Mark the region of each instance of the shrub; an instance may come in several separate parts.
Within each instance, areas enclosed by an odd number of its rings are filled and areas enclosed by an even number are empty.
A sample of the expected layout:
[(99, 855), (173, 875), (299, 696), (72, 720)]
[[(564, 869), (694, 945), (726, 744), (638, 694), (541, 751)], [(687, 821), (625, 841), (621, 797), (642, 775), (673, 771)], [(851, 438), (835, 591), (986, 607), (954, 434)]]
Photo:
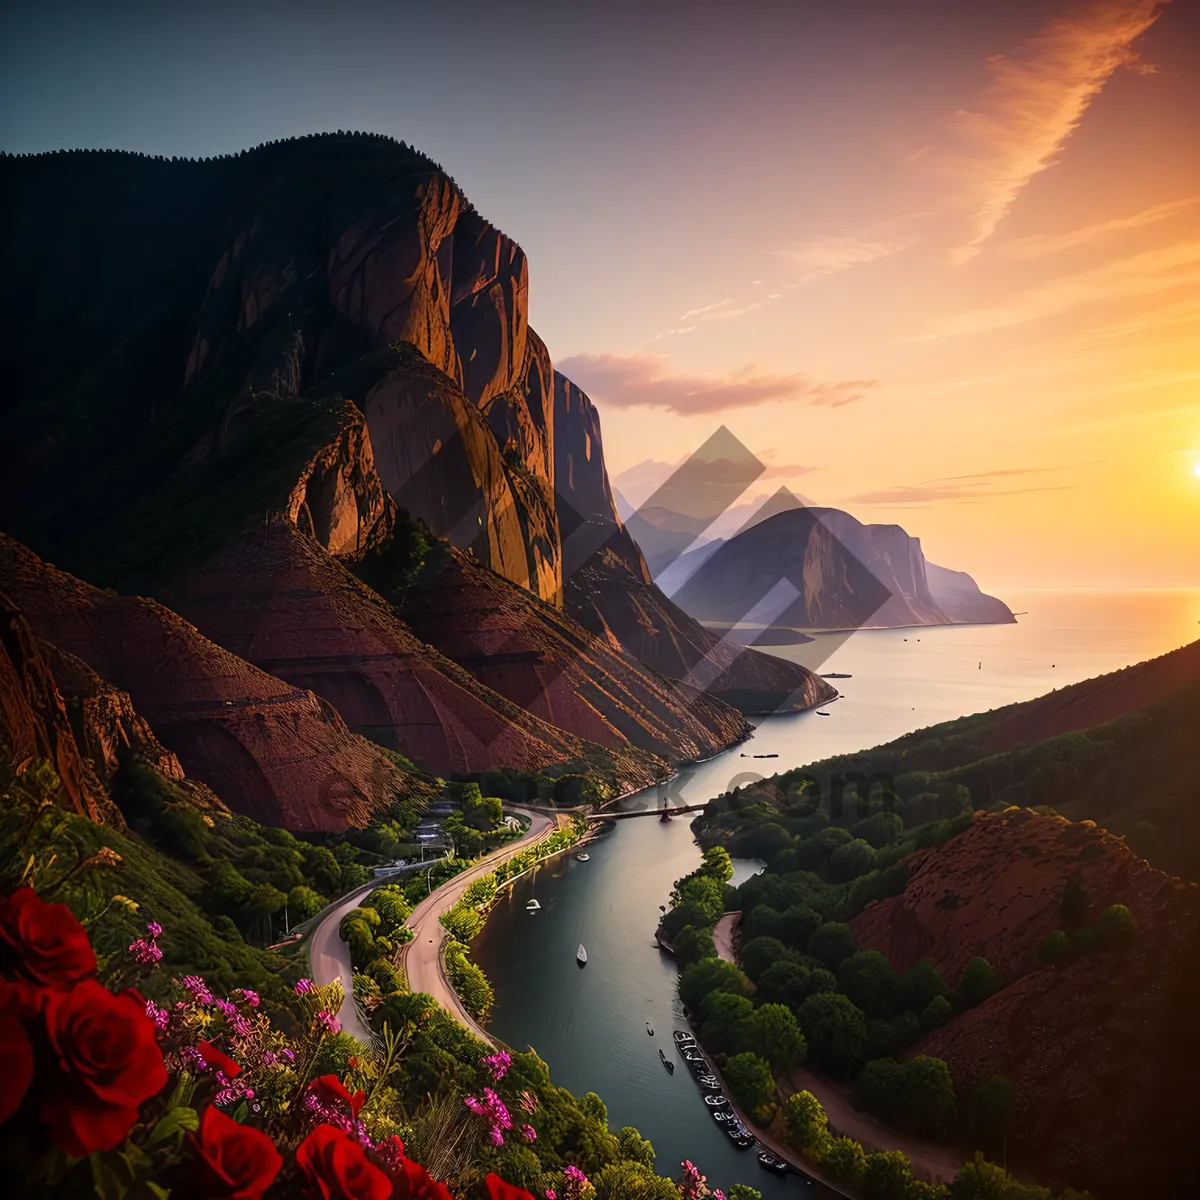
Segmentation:
[(964, 1005), (973, 1007), (981, 1003), (994, 993), (997, 987), (993, 969), (986, 959), (976, 956), (967, 964), (959, 989)]
[(1106, 949), (1118, 949), (1131, 943), (1136, 938), (1137, 930), (1136, 923), (1129, 909), (1123, 904), (1114, 904), (1101, 913), (1096, 926), (1099, 944)]
[(677, 964), (682, 969), (704, 958), (716, 957), (716, 951), (713, 939), (713, 927), (698, 928), (690, 925), (680, 930), (675, 936), (672, 943)]
[(905, 1008), (914, 1013), (921, 1014), (935, 997), (947, 995), (949, 989), (929, 959), (923, 958), (905, 973), (901, 982), (901, 1002)]
[(1057, 965), (1065, 959), (1069, 951), (1070, 943), (1068, 936), (1065, 931), (1058, 930), (1051, 933), (1042, 941), (1039, 952), (1041, 960), (1045, 963), (1051, 965)]
[(847, 882), (865, 874), (875, 868), (876, 852), (869, 842), (863, 839), (854, 839), (834, 850), (829, 856), (829, 869), (831, 877), (837, 882)]
[(929, 1003), (920, 1015), (920, 1027), (923, 1032), (929, 1032), (947, 1023), (952, 1015), (952, 1006), (949, 1000), (944, 996), (935, 996)]
[(807, 951), (811, 938), (823, 922), (821, 915), (811, 908), (801, 904), (795, 904), (786, 909), (781, 915), (779, 936), (786, 945), (802, 951)]

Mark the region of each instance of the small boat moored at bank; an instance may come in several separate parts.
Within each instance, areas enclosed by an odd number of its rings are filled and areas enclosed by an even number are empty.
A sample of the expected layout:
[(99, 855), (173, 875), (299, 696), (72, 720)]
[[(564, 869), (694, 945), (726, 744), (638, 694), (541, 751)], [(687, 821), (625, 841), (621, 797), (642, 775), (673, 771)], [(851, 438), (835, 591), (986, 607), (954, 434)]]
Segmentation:
[(705, 1104), (712, 1108), (728, 1108), (728, 1100), (721, 1094), (714, 1094), (712, 1095), (705, 1095), (704, 1100)]
[(685, 1044), (695, 1044), (695, 1036), (688, 1032), (683, 1030), (676, 1030), (673, 1034), (673, 1038), (677, 1045), (683, 1046)]
[(765, 1149), (759, 1153), (758, 1158), (759, 1165), (779, 1175), (785, 1175), (789, 1170), (789, 1164), (783, 1159)]
[(590, 861), (590, 856), (585, 852), (579, 852), (574, 855), (575, 860), (584, 863)]

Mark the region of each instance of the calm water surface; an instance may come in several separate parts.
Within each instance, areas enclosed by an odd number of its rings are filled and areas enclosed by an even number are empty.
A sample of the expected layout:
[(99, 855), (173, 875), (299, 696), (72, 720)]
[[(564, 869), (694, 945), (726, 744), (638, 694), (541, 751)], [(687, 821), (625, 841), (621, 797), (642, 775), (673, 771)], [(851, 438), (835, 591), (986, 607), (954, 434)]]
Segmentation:
[[(610, 1128), (634, 1125), (656, 1146), (659, 1172), (676, 1176), (681, 1159), (692, 1158), (714, 1186), (749, 1183), (770, 1199), (816, 1195), (794, 1176), (780, 1181), (759, 1168), (752, 1151), (735, 1150), (708, 1115), (694, 1081), (673, 1050), (671, 1030), (685, 1025), (676, 992), (677, 971), (653, 941), (653, 930), (675, 879), (696, 867), (700, 858), (687, 821), (622, 820), (588, 846), (590, 863), (560, 859), (520, 881), (500, 903), (474, 946), (475, 957), (495, 985), (496, 1003), (490, 1029), (515, 1049), (530, 1046), (550, 1065), (554, 1080), (577, 1094), (596, 1090), (608, 1105)], [(1017, 625), (861, 632), (839, 643), (820, 669), (854, 675), (836, 683), (844, 694), (822, 719), (810, 713), (764, 719), (750, 743), (685, 771), (671, 786), (671, 798), (700, 803), (760, 769), (764, 774), (811, 762), (832, 754), (861, 750), (936, 722), (1007, 704), (1165, 652), (1200, 637), (1200, 591), (1107, 593), (1082, 591), (1004, 593), (1013, 610), (1028, 610)], [(761, 764), (739, 757), (743, 753), (778, 753), (780, 759)], [(806, 661), (813, 646), (777, 650), (783, 656)], [(588, 948), (589, 964), (581, 971), (574, 960), (580, 942)], [(670, 1076), (658, 1059), (659, 1046), (678, 1064)], [(629, 808), (657, 802), (644, 794), (624, 802)], [(534, 896), (543, 909), (532, 917), (523, 908)], [(739, 863), (738, 883), (758, 866)]]

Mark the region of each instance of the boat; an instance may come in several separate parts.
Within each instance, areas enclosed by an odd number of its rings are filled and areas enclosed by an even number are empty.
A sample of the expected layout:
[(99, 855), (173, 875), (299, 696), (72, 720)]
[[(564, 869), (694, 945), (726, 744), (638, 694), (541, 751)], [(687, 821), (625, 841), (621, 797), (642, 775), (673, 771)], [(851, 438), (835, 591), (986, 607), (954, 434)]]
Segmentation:
[(682, 1030), (676, 1030), (673, 1034), (673, 1038), (677, 1045), (682, 1045), (685, 1043), (695, 1043), (695, 1037), (690, 1032)]
[(526, 906), (526, 911), (531, 913), (540, 911), (541, 907), (540, 903), (535, 899), (531, 899)]
[(580, 967), (585, 966), (588, 960), (586, 950), (583, 944), (579, 944), (577, 952), (577, 962)]
[(574, 855), (575, 860), (581, 862), (586, 862), (590, 861), (590, 856), (585, 852), (579, 852)]
[(826, 717), (830, 716), (831, 714), (825, 711), (817, 710), (816, 713), (817, 716)]
[(649, 1022), (646, 1022), (646, 1030), (648, 1035), (653, 1036), (654, 1031), (652, 1027)]
[(824, 679), (836, 679), (853, 678), (852, 674), (848, 673), (834, 672), (823, 674), (820, 677)]
[(701, 1077), (699, 1081), (703, 1090), (711, 1092), (719, 1092), (721, 1086), (719, 1081), (714, 1077)]
[(675, 1067), (674, 1063), (666, 1057), (664, 1051), (660, 1048), (659, 1050), (660, 1060), (669, 1073), (673, 1074)]
[(761, 1166), (777, 1174), (782, 1175), (787, 1173), (789, 1169), (788, 1163), (771, 1152), (763, 1149), (758, 1156), (758, 1161)]
[(728, 1107), (728, 1100), (721, 1094), (705, 1095), (704, 1100), (705, 1104), (712, 1108), (724, 1108)]
[(710, 1108), (710, 1112), (716, 1122), (722, 1126), (726, 1126), (737, 1123), (738, 1119), (735, 1113), (714, 1108)]

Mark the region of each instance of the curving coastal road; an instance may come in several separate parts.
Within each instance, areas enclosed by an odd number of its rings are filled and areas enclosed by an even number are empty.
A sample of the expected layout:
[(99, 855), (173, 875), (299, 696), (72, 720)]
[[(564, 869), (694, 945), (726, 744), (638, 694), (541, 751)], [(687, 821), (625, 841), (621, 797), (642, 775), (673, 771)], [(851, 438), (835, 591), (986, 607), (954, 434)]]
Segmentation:
[(461, 898), (468, 885), (517, 853), (540, 841), (558, 826), (554, 817), (514, 807), (510, 811), (530, 818), (530, 828), (521, 838), (494, 851), (466, 870), (448, 880), (417, 905), (406, 923), (414, 930), (414, 939), (401, 948), (399, 962), (406, 972), (409, 987), (412, 992), (429, 994), (445, 1009), (479, 1038), (490, 1043), (494, 1040), (465, 1010), (442, 970), (441, 948), (446, 932), (438, 918)]
[[(415, 908), (406, 923), (414, 930), (414, 940), (401, 948), (399, 962), (405, 968), (411, 991), (427, 993), (483, 1041), (493, 1040), (466, 1012), (442, 971), (440, 952), (445, 930), (438, 918), (458, 901), (469, 884), (521, 850), (537, 842), (558, 826), (554, 818), (516, 807), (508, 811), (530, 818), (530, 828), (520, 839), (504, 845), (433, 891)], [(338, 1016), (343, 1029), (367, 1046), (373, 1038), (353, 1001), (353, 975), (349, 947), (340, 937), (340, 922), (368, 893), (391, 881), (390, 877), (377, 878), (346, 894), (313, 928), (308, 948), (311, 973), (315, 983), (324, 986), (340, 978), (347, 998)]]

